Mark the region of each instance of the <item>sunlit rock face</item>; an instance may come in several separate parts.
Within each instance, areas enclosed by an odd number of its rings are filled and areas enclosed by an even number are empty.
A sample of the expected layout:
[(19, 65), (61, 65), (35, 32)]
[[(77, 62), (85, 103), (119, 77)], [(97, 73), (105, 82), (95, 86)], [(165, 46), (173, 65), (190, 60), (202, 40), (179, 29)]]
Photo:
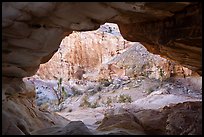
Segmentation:
[(190, 76), (192, 73), (192, 71), (180, 65), (160, 57), (160, 56), (149, 53), (144, 46), (137, 42), (131, 42), (124, 40), (120, 33), (117, 25), (112, 23), (105, 23), (107, 24), (101, 25), (99, 29), (95, 31), (81, 32), (75, 32), (71, 34), (67, 37), (63, 39), (58, 50), (52, 58), (46, 63), (40, 65), (39, 69), (36, 74), (42, 79), (57, 79), (61, 78), (65, 81), (68, 81), (70, 79), (76, 79), (97, 80), (118, 77), (127, 76), (132, 77), (140, 75), (144, 75), (150, 78), (161, 79), (165, 79), (171, 76)]
[(66, 81), (71, 78), (81, 79), (82, 74), (87, 73), (93, 72), (99, 70), (102, 64), (106, 64), (115, 56), (124, 51), (129, 47), (135, 44), (134, 42), (129, 42), (124, 39), (123, 38), (120, 33), (117, 25), (112, 23), (107, 23), (103, 25), (96, 31), (78, 32), (74, 32), (67, 37), (63, 39), (58, 50), (52, 58), (46, 63), (40, 65), (39, 69), (36, 74), (43, 79), (49, 79), (62, 78)]
[(4, 2), (2, 6), (2, 40), (3, 45), (2, 49), (3, 65), (2, 63), (3, 76), (14, 77), (22, 77), (34, 75), (40, 64), (48, 61), (57, 50), (62, 39), (73, 31), (84, 31), (97, 29), (102, 24), (106, 22), (113, 22), (118, 24), (122, 35), (125, 39), (133, 41), (141, 41), (149, 51), (159, 54), (174, 60), (200, 73), (201, 75), (201, 42), (202, 38), (201, 34), (202, 26), (202, 21), (201, 14), (202, 8), (201, 3), (180, 2), (176, 3), (153, 3), (149, 2), (121, 3), (102, 3), (98, 2), (90, 3), (54, 3), (42, 2), (30, 3), (26, 2), (22, 3), (8, 3)]

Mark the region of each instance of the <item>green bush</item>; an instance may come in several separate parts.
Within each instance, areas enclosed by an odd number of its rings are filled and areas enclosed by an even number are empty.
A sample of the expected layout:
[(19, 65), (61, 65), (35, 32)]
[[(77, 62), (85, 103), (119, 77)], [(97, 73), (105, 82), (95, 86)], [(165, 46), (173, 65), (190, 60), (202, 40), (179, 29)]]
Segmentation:
[(113, 82), (111, 82), (107, 79), (101, 79), (99, 80), (100, 84), (101, 85), (105, 85), (103, 86), (107, 87)]
[(91, 103), (89, 107), (94, 108), (100, 107), (100, 106), (97, 102), (96, 100), (92, 105)]
[(66, 98), (68, 96), (63, 86), (62, 87), (62, 93), (64, 98)]
[(159, 73), (160, 71), (160, 76), (163, 77), (164, 73), (164, 72), (160, 67)]
[(100, 106), (96, 100), (94, 103), (90, 103), (88, 100), (88, 96), (86, 94), (83, 98), (81, 104), (80, 102), (80, 107), (84, 107), (85, 105), (85, 107), (96, 108)]
[(110, 97), (108, 97), (107, 100), (106, 104), (109, 106), (112, 102), (112, 98)]
[(81, 94), (84, 94), (75, 87), (70, 88), (72, 89), (73, 95), (74, 96), (83, 95)]
[(85, 107), (90, 107), (91, 105), (91, 104), (88, 100), (88, 96), (86, 96), (88, 95), (84, 96), (81, 103), (80, 102), (80, 107), (87, 106)]
[(128, 102), (131, 103), (132, 101), (132, 100), (131, 96), (126, 94), (123, 94), (119, 96), (118, 99), (119, 104), (120, 103), (124, 103)]
[(147, 94), (149, 94), (153, 92), (155, 90), (152, 88), (150, 88), (146, 90)]
[(102, 97), (99, 93), (98, 98), (99, 101)]

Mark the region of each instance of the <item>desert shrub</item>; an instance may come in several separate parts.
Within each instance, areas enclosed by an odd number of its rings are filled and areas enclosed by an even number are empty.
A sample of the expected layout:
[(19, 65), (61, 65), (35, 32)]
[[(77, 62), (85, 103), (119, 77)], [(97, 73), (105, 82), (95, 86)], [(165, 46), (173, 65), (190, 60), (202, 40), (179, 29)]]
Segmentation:
[(107, 79), (99, 79), (100, 85), (105, 85), (103, 86), (107, 87), (112, 83)]
[(89, 107), (94, 108), (100, 107), (100, 106), (96, 100), (94, 103), (89, 105)]
[(47, 110), (49, 106), (49, 103), (43, 103), (40, 107), (40, 109)]
[(113, 97), (112, 100), (113, 102), (117, 102), (118, 98), (117, 100), (118, 96), (117, 95)]
[(83, 98), (81, 104), (80, 102), (80, 107), (87, 106), (85, 107), (90, 107), (91, 105), (91, 104), (88, 100), (88, 96), (86, 94)]
[(146, 72), (141, 72), (141, 74), (139, 75), (146, 77), (148, 76)]
[(126, 94), (121, 94), (123, 95), (120, 94), (118, 98), (118, 102), (120, 103), (124, 103), (128, 102), (131, 103), (132, 101), (132, 100), (131, 96)]
[(101, 102), (104, 106), (106, 103), (104, 99), (102, 99)]
[(98, 96), (98, 100), (100, 100), (102, 98), (100, 94)]
[(64, 87), (62, 85), (62, 93), (65, 100), (66, 96), (67, 98), (68, 96), (67, 92), (66, 92)]
[(83, 95), (81, 94), (84, 94), (75, 87), (70, 88), (72, 89), (73, 95), (74, 96)]
[(160, 68), (159, 72), (161, 77), (165, 76), (164, 75), (164, 71)]
[(165, 74), (164, 70), (160, 68), (159, 71), (160, 77), (160, 81), (163, 81), (165, 78)]
[(155, 90), (151, 87), (146, 90), (147, 94), (149, 94), (153, 92)]
[(114, 30), (112, 30), (111, 27), (109, 27), (108, 33), (110, 33)]
[(59, 105), (66, 99), (67, 95), (67, 94), (63, 86), (62, 85), (62, 79), (61, 77), (58, 81), (57, 85), (57, 89), (52, 88), (56, 96), (58, 101), (57, 105)]
[(73, 111), (71, 107), (70, 109), (69, 107), (68, 112), (72, 112)]
[(107, 100), (106, 104), (109, 106), (112, 102), (112, 98), (110, 97), (108, 97)]
[(90, 94), (92, 96), (98, 92), (94, 87), (93, 89), (89, 90), (88, 94), (89, 92), (89, 96)]

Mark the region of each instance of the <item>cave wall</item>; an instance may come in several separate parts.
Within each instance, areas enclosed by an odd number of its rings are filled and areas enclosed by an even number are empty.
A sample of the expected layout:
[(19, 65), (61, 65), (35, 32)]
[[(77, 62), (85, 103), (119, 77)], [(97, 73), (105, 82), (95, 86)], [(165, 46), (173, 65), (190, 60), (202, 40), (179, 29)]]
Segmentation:
[[(181, 64), (197, 72), (202, 75), (201, 53), (202, 51), (202, 3), (192, 2), (153, 3), (151, 2), (120, 2), (116, 3), (106, 2), (95, 2), (91, 3), (75, 2), (4, 2), (2, 4), (2, 76), (3, 74), (2, 102), (3, 110), (5, 119), (11, 119), (15, 122), (10, 124), (10, 121), (4, 121), (5, 128), (3, 130), (4, 134), (24, 134), (20, 131), (28, 132), (46, 126), (50, 126), (57, 123), (61, 123), (65, 119), (53, 117), (51, 114), (46, 115), (36, 108), (29, 102), (34, 98), (30, 95), (30, 91), (26, 91), (24, 87), (21, 87), (23, 77), (34, 75), (38, 69), (40, 64), (46, 63), (54, 54), (57, 51), (62, 39), (72, 33), (72, 31), (81, 31), (96, 30), (102, 24), (106, 22), (110, 22), (118, 24), (122, 35), (126, 40), (140, 42), (151, 52), (176, 61)], [(43, 123), (42, 120), (48, 121)]]
[(113, 22), (118, 24), (122, 35), (126, 39), (132, 41), (139, 41), (151, 52), (158, 54), (176, 61), (197, 72), (202, 75), (201, 55), (202, 43), (201, 45), (202, 23), (202, 7), (201, 3), (180, 2), (170, 3), (132, 2), (134, 3), (125, 2), (113, 3), (108, 2), (78, 3), (33, 2), (14, 2), (10, 3), (4, 2), (2, 5), (2, 52), (2, 66), (3, 76), (10, 77), (22, 77), (34, 75), (38, 69), (40, 64), (48, 61), (57, 50), (62, 39), (73, 31), (80, 31), (95, 30), (102, 24), (106, 22)]

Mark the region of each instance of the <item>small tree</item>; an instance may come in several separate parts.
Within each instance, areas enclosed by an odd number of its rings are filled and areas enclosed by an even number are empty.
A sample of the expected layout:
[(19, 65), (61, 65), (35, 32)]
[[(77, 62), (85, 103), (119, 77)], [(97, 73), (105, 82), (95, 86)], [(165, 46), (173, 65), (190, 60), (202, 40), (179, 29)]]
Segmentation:
[(160, 68), (159, 73), (160, 71), (160, 76), (163, 77), (164, 73), (163, 75), (164, 71)]
[(58, 101), (58, 105), (59, 105), (64, 101), (66, 96), (67, 96), (67, 92), (66, 94), (64, 87), (62, 85), (62, 78), (60, 78), (57, 84), (58, 85), (57, 90), (53, 88), (52, 88), (56, 96)]
[(85, 95), (83, 98), (81, 104), (80, 102), (80, 107), (87, 106), (85, 107), (90, 107), (91, 105), (91, 103), (87, 100), (89, 99), (88, 95)]
[(119, 94), (121, 95), (118, 97), (118, 102), (120, 103), (124, 103), (128, 102), (131, 103), (132, 101), (132, 100), (131, 96), (126, 94), (121, 94), (123, 95)]
[(107, 98), (107, 103), (106, 103), (109, 107), (112, 102), (112, 98), (110, 97)]
[(164, 76), (164, 72), (160, 67), (159, 71), (160, 77), (160, 81), (162, 81)]

